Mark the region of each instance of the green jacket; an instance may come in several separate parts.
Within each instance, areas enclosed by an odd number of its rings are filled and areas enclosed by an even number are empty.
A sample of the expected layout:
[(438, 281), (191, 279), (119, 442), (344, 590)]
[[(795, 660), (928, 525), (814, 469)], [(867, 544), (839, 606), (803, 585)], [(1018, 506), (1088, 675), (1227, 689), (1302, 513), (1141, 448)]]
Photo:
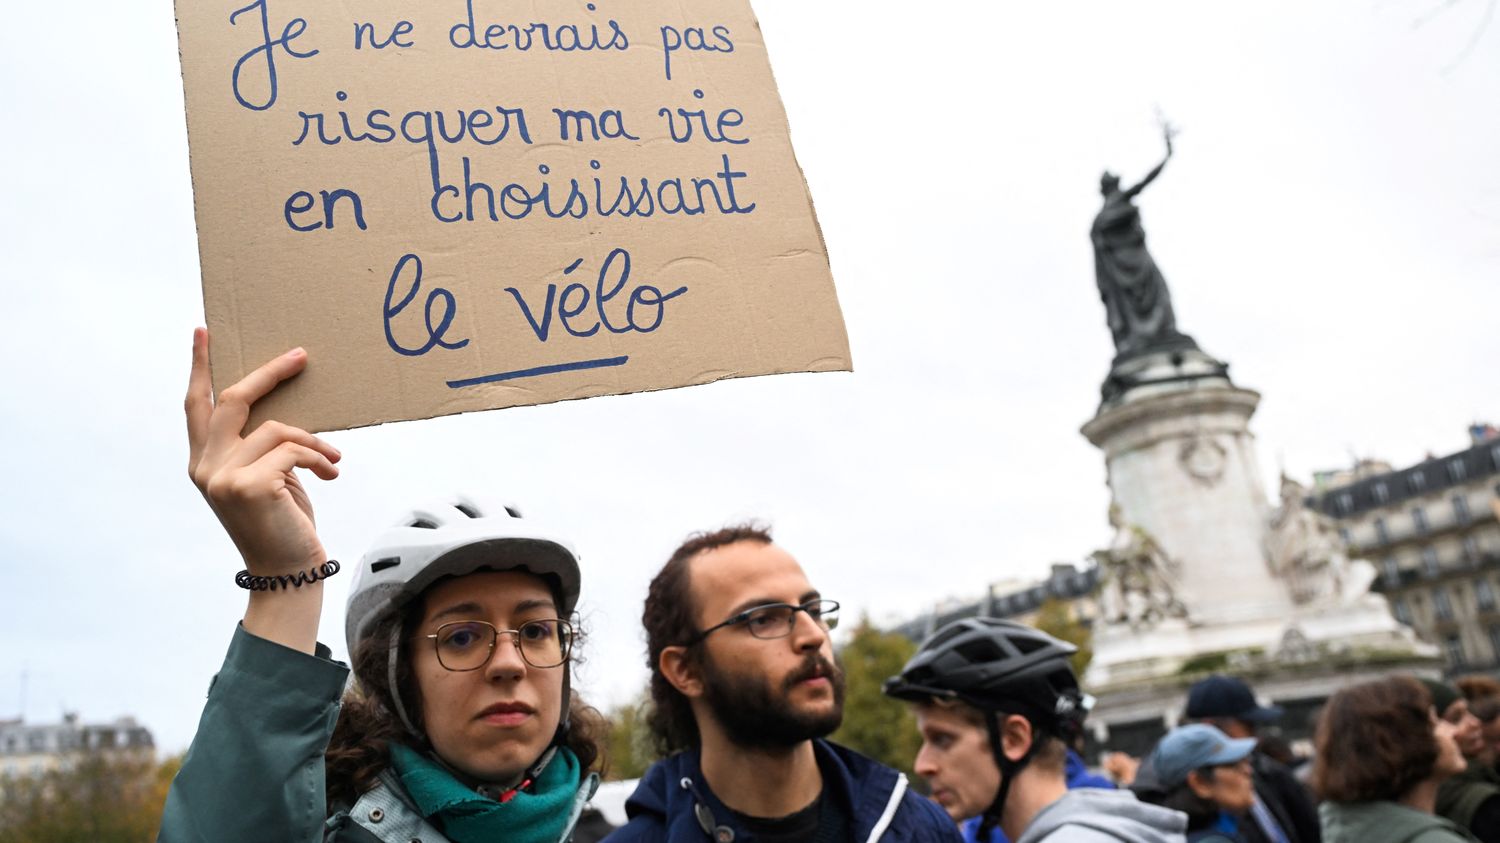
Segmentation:
[[(339, 712), (340, 700), (349, 672), (347, 667), (330, 659), (328, 649), (320, 644), (315, 657), (251, 635), (237, 626), (222, 669), (213, 680), (195, 738), (169, 791), (157, 843), (449, 843), (447, 838), (425, 821), (390, 770), (380, 776), (380, 783), (346, 810), (329, 811), (326, 798), (323, 758)], [(561, 842), (568, 841), (579, 814), (597, 786), (597, 775), (589, 774), (582, 782)]]
[(1488, 801), (1500, 795), (1500, 779), (1493, 769), (1477, 761), (1470, 761), (1465, 771), (1443, 782), (1438, 789), (1435, 807), (1436, 813), (1452, 820), (1465, 828), (1473, 829), (1476, 812)]
[(1323, 843), (1474, 843), (1474, 838), (1465, 830), (1448, 819), (1393, 802), (1343, 803), (1324, 802), (1318, 807)]

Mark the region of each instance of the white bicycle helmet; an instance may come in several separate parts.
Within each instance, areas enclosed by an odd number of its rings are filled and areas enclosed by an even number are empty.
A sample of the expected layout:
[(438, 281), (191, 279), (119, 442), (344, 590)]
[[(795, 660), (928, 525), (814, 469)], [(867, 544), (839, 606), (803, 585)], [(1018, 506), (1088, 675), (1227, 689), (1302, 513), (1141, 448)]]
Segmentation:
[(536, 522), (524, 518), (513, 506), (488, 511), (468, 498), (456, 496), (436, 504), (413, 509), (395, 525), (380, 535), (356, 568), (346, 607), (346, 640), (351, 657), (379, 622), (399, 610), (439, 579), (483, 570), (498, 571), (524, 570), (547, 580), (557, 593), (560, 617), (569, 618), (576, 607), (580, 590), (580, 572), (577, 554), (566, 540)]
[[(466, 497), (458, 496), (409, 511), (397, 524), (381, 534), (357, 565), (346, 606), (346, 640), (351, 658), (382, 621), (397, 613), (442, 577), (461, 576), (480, 571), (525, 571), (545, 579), (557, 594), (559, 615), (566, 619), (574, 613), (580, 592), (581, 578), (577, 554), (565, 539), (541, 524), (524, 518), (514, 506), (488, 510)], [(398, 717), (413, 734), (418, 733), (401, 699), (397, 678), (400, 626), (391, 629), (387, 665), (389, 684)], [(569, 726), (570, 672), (564, 664), (562, 710), (558, 732), (559, 740)]]

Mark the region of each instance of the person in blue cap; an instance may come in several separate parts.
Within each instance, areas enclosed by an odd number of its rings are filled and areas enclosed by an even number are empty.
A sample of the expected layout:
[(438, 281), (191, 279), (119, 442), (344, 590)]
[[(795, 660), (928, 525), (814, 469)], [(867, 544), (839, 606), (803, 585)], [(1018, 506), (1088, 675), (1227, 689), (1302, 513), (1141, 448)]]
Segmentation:
[(1255, 801), (1250, 758), (1257, 742), (1252, 738), (1231, 738), (1219, 729), (1207, 724), (1189, 724), (1175, 729), (1162, 738), (1151, 755), (1150, 762), (1162, 787), (1161, 805), (1182, 812), (1188, 816), (1186, 840), (1190, 843), (1245, 843), (1240, 830)]
[[(1250, 755), (1257, 800), (1243, 834), (1248, 843), (1320, 843), (1321, 835), (1316, 807), (1306, 788), (1287, 766), (1258, 751)], [(1284, 712), (1279, 705), (1260, 705), (1249, 685), (1237, 677), (1216, 674), (1195, 683), (1189, 690), (1185, 713), (1186, 720), (1213, 725), (1228, 736), (1238, 739), (1257, 739), (1262, 728), (1279, 720)]]

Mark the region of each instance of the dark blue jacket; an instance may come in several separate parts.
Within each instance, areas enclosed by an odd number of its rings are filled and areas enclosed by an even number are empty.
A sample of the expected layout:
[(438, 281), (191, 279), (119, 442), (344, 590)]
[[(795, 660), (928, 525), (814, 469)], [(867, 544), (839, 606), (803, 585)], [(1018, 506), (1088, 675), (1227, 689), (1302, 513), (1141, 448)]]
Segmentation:
[[(819, 739), (813, 743), (826, 794), (837, 800), (851, 820), (855, 843), (957, 843), (961, 840), (954, 821), (935, 803), (907, 789), (905, 776), (853, 751)], [(710, 790), (699, 769), (699, 752), (693, 749), (660, 761), (650, 768), (626, 804), (629, 823), (606, 838), (606, 843), (699, 843), (715, 839), (704, 829), (694, 805), (702, 804), (713, 828), (724, 826), (733, 831), (733, 843), (750, 843), (754, 837), (736, 822), (734, 815)]]

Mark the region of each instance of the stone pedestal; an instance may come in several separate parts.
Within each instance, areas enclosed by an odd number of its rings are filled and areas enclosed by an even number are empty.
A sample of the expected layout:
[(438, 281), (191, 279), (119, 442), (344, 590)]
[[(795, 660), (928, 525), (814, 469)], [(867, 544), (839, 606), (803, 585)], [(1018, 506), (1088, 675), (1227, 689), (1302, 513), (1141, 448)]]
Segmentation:
[(1113, 499), (1126, 523), (1141, 527), (1158, 541), (1168, 557), (1177, 563), (1178, 596), (1194, 621), (1221, 623), (1283, 617), (1292, 609), (1286, 589), (1269, 574), (1263, 544), (1269, 509), (1248, 424), (1260, 398), (1257, 392), (1236, 387), (1222, 378), (1182, 380), (1147, 392), (1133, 391), (1120, 403), (1104, 409), (1082, 429), (1085, 436), (1104, 452)]
[(1437, 653), (1391, 617), (1383, 599), (1367, 593), (1369, 571), (1363, 572), (1349, 591), (1298, 604), (1287, 581), (1272, 570), (1267, 544), (1270, 509), (1249, 424), (1260, 395), (1232, 384), (1225, 365), (1195, 349), (1147, 355), (1115, 366), (1109, 382), (1117, 387), (1081, 432), (1104, 452), (1113, 499), (1121, 524), (1144, 531), (1161, 549), (1175, 598), (1186, 615), (1131, 623), (1106, 616), (1094, 624), (1093, 659), (1084, 683), (1101, 700), (1091, 720), (1102, 728), (1146, 716), (1169, 717), (1193, 680), (1219, 670), (1260, 677), (1279, 691), (1305, 696), (1339, 686), (1350, 677), (1381, 675), (1394, 669), (1426, 670)]

